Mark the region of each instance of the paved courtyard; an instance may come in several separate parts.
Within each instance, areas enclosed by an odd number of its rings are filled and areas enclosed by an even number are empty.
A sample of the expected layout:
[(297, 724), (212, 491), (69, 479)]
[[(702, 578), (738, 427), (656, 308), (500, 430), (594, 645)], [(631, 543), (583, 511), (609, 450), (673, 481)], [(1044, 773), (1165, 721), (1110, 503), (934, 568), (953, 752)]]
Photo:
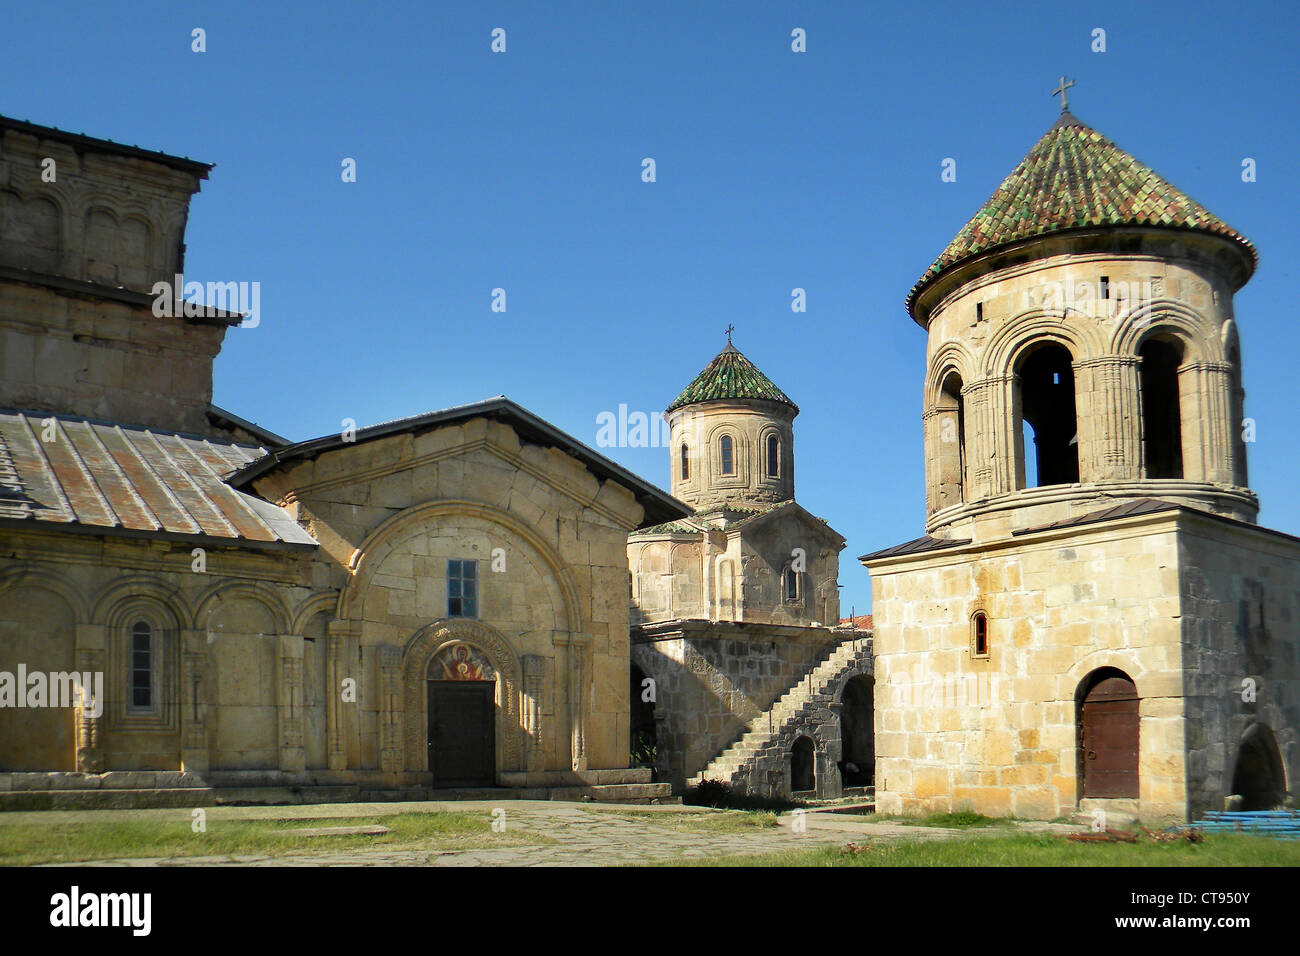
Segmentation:
[[(270, 856), (212, 856), (117, 858), (74, 864), (80, 866), (594, 866), (637, 865), (786, 851), (793, 848), (961, 837), (1007, 835), (1006, 827), (961, 830), (908, 826), (843, 813), (809, 812), (804, 816), (805, 832), (795, 832), (790, 814), (780, 816), (778, 827), (715, 831), (700, 823), (702, 814), (725, 812), (678, 806), (638, 807), (542, 801), (468, 801), (447, 803), (336, 804), (289, 807), (208, 807), (207, 826), (214, 827), (224, 820), (319, 820), (324, 828), (333, 819), (435, 811), (480, 814), (490, 821), (494, 810), (504, 810), (506, 830), (550, 838), (546, 844), (451, 850), (386, 846), (333, 848)], [(111, 818), (175, 818), (178, 810), (132, 810), (124, 811), (69, 811), (3, 814), (0, 825), (17, 826), (36, 823), (105, 821)], [(1058, 824), (1018, 823), (1022, 830), (1064, 832), (1080, 828)]]

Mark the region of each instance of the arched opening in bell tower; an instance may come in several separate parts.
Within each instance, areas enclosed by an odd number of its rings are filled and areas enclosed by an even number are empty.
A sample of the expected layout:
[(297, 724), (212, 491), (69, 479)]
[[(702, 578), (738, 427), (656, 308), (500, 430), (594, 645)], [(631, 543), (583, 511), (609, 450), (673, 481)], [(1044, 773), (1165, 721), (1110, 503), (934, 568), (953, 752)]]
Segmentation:
[(1051, 343), (1041, 345), (1024, 354), (1017, 364), (1016, 375), (1018, 421), (1016, 432), (1018, 457), (1017, 464), (1017, 486), (1023, 488), (1079, 482), (1078, 433), (1075, 400), (1075, 388), (1071, 352), (1062, 345)]
[(963, 382), (960, 376), (954, 369), (943, 378), (935, 411), (938, 440), (937, 458), (939, 478), (938, 507), (942, 508), (961, 503), (965, 498), (965, 474), (964, 409), (962, 393)]
[(1177, 340), (1163, 337), (1153, 337), (1144, 342), (1138, 352), (1141, 359), (1140, 378), (1145, 477), (1155, 479), (1183, 479), (1182, 431), (1178, 369), (1183, 360), (1183, 348)]

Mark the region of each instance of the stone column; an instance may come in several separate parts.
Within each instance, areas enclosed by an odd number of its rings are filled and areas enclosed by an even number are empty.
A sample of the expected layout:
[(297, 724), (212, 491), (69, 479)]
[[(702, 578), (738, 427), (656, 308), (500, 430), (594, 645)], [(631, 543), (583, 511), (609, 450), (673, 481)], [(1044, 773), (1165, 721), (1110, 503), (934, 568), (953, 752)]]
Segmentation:
[[(107, 705), (107, 692), (104, 669), (105, 653), (102, 647), (77, 647), (76, 654), (76, 670), (82, 677), (81, 699), (76, 702), (76, 769), (82, 773), (103, 773), (103, 743), (104, 711)], [(82, 626), (78, 626), (78, 646), (83, 640)], [(90, 683), (87, 687), (85, 682), (88, 677)]]
[[(1227, 363), (1211, 362), (1196, 362), (1183, 365), (1178, 369), (1184, 474), (1186, 478), (1226, 485), (1233, 483), (1233, 436), (1234, 430), (1233, 413), (1231, 366)], [(1192, 396), (1191, 402), (1183, 396)]]
[(522, 657), (523, 682), (522, 695), (522, 713), (524, 729), (525, 766), (528, 771), (540, 771), (545, 769), (544, 743), (542, 733), (542, 699), (545, 668), (545, 659), (540, 655), (528, 654)]
[[(359, 689), (358, 668), (349, 666), (350, 639), (358, 626), (356, 622), (348, 620), (334, 620), (329, 623), (326, 668), (327, 763), (330, 770), (343, 770), (347, 768), (347, 727), (353, 722), (348, 719), (349, 712), (355, 714)], [(344, 680), (352, 680), (350, 700), (344, 701)]]
[(397, 773), (403, 770), (403, 738), (404, 708), (402, 670), (402, 650), (394, 645), (382, 645), (378, 647), (379, 685), (379, 699), (380, 769), (387, 773)]
[(995, 376), (966, 385), (962, 388), (966, 437), (966, 478), (971, 486), (965, 493), (966, 501), (975, 501), (1009, 492), (1017, 487), (1015, 443), (1015, 419), (1011, 377)]
[(208, 771), (211, 765), (211, 752), (208, 716), (210, 699), (209, 660), (206, 632), (200, 630), (183, 630), (181, 638), (183, 659), (180, 691), (182, 702), (180, 720), (182, 743), (182, 770), (202, 773)]
[(571, 636), (557, 631), (552, 641), (555, 646), (564, 648), (564, 667), (567, 677), (565, 682), (570, 764), (574, 772), (587, 770), (587, 759), (585, 749), (585, 686), (586, 682), (585, 667), (586, 647), (590, 640), (584, 636)]
[[(1137, 480), (1142, 476), (1142, 442), (1139, 369), (1141, 359), (1135, 356), (1109, 355), (1075, 364), (1077, 384), (1087, 383), (1091, 393), (1087, 409), (1080, 409), (1080, 479), (1104, 481)], [(1086, 444), (1084, 437), (1085, 426), (1088, 433)]]
[(275, 639), (277, 643), (277, 699), (279, 762), (279, 769), (286, 772), (303, 772), (306, 764), (303, 730), (304, 713), (302, 680), (303, 664), (303, 638), (299, 635), (278, 635)]

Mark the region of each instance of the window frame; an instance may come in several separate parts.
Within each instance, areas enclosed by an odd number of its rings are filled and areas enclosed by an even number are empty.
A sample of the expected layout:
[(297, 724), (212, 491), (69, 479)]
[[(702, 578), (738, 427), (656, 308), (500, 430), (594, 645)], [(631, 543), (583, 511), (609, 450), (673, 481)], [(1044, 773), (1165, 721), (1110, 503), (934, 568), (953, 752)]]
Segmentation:
[[(478, 559), (467, 559), (447, 558), (446, 581), (447, 618), (479, 619), (479, 607), (480, 595), (479, 590)], [(464, 592), (467, 580), (473, 585), (471, 594), (467, 596)], [(468, 577), (464, 573), (466, 566), (472, 570)], [(465, 609), (465, 601), (470, 602), (468, 614)], [(460, 602), (453, 611), (453, 601)], [(458, 593), (453, 593), (453, 581), (457, 585), (454, 590)]]
[[(126, 716), (155, 717), (159, 715), (159, 676), (163, 664), (162, 657), (163, 644), (161, 630), (154, 621), (142, 616), (133, 616), (127, 630), (125, 654), (125, 679), (124, 712)], [(142, 672), (148, 674), (149, 704), (136, 704), (137, 675)], [(147, 636), (149, 645), (147, 650), (148, 658), (147, 668), (142, 669), (137, 666), (137, 639), (141, 636)], [(140, 635), (139, 630), (142, 626), (147, 629), (147, 635)]]
[(991, 646), (988, 613), (981, 608), (972, 613), (970, 629), (970, 650), (972, 659), (989, 660)]

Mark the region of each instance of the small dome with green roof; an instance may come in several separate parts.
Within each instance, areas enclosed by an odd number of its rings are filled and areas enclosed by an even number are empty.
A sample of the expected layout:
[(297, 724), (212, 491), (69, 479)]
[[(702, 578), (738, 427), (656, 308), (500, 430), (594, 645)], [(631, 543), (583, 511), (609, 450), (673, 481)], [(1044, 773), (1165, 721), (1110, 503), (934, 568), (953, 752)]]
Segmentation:
[(726, 346), (695, 378), (665, 410), (670, 412), (683, 406), (705, 402), (733, 400), (763, 400), (788, 405), (798, 414), (798, 406), (743, 354), (732, 345), (729, 339)]

